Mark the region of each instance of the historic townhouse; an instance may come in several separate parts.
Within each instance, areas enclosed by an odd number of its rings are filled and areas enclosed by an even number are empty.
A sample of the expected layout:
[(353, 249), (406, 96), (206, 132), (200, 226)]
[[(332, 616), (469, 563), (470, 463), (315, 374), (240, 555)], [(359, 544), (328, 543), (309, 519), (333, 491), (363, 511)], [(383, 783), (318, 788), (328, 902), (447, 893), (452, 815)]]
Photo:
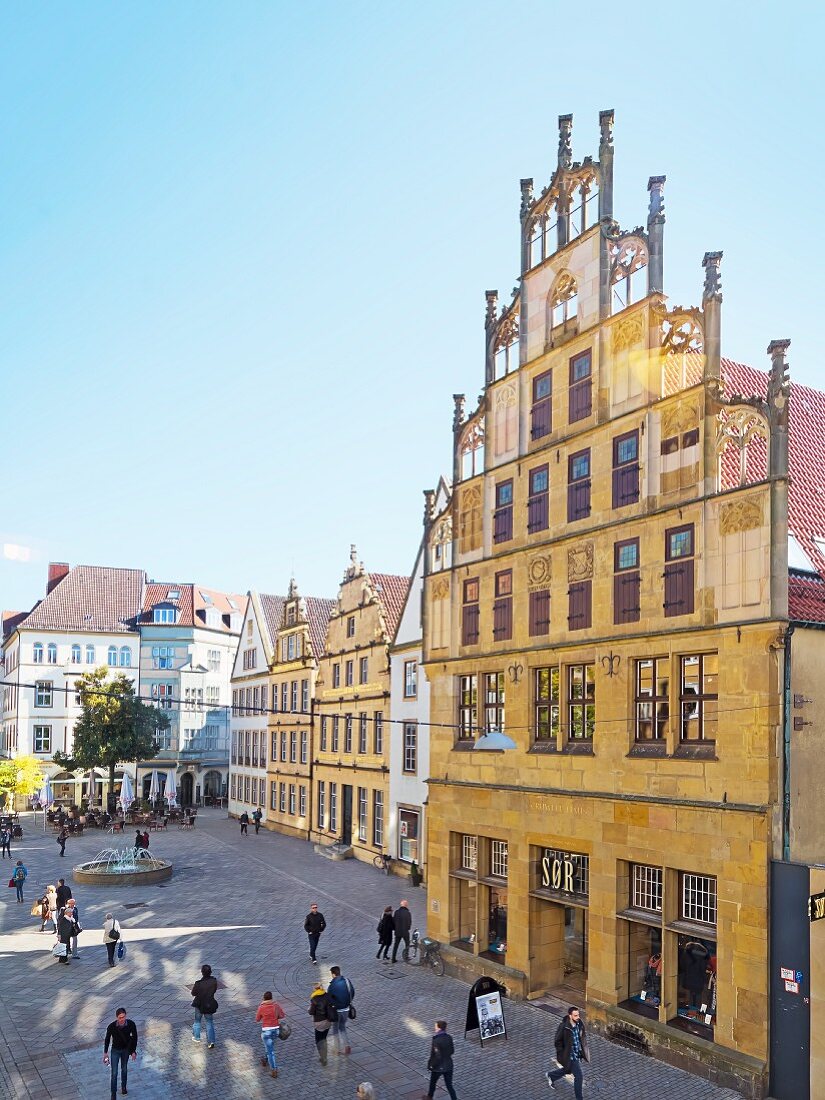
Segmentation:
[(266, 810), (266, 778), (270, 688), (270, 665), (275, 655), (275, 640), (282, 616), (284, 600), (281, 596), (250, 592), (247, 600), (231, 678), (231, 693), (232, 701), (229, 800), (229, 813), (238, 817), (244, 810), (251, 815), (256, 808)]
[(146, 577), (142, 570), (49, 563), (46, 594), (29, 613), (3, 614), (3, 636), (2, 752), (5, 757), (35, 753), (49, 767), (55, 797), (79, 801), (90, 796), (97, 801), (102, 795), (103, 772), (94, 778), (94, 790), (89, 791), (89, 773), (63, 773), (51, 760), (55, 751), (72, 753), (74, 725), (82, 710), (74, 684), (78, 676), (103, 666), (137, 681), (139, 666), (139, 618)]
[(139, 762), (137, 780), (143, 797), (148, 797), (152, 770), (158, 770), (162, 788), (168, 774), (174, 772), (180, 805), (199, 804), (226, 796), (228, 789), (230, 714), (230, 680), (241, 628), (245, 597), (219, 592), (194, 585), (151, 582), (146, 587), (140, 621), (141, 644), (141, 694), (165, 712), (170, 720), (170, 727), (160, 735), (159, 750), (154, 759)]
[(390, 678), (389, 648), (409, 589), (410, 578), (366, 572), (353, 550), (330, 618), (316, 685), (316, 730), (313, 775), (315, 801), (312, 812), (311, 839), (327, 846), (332, 843), (362, 859), (371, 859), (387, 846), (387, 812), (389, 793), (389, 743), (386, 720), (389, 716)]
[[(790, 529), (808, 547), (825, 535), (822, 396), (789, 385), (785, 341), (771, 342), (769, 374), (721, 358), (721, 252), (705, 253), (701, 308), (669, 306), (663, 284), (664, 176), (650, 178), (647, 227), (624, 230), (613, 220), (613, 112), (602, 112), (599, 160), (572, 161), (570, 116), (561, 117), (557, 170), (541, 192), (521, 183), (521, 279), (513, 298), (500, 309), (496, 293), (487, 291), (485, 385), (477, 408), (455, 399), (453, 492), (443, 508), (431, 497), (424, 525), (428, 543), (424, 612), (424, 662), (431, 688), (430, 791), (428, 810), (429, 932), (443, 941), (456, 969), (498, 977), (514, 995), (541, 997), (549, 990), (585, 1003), (590, 1021), (758, 1097), (767, 1085), (769, 995), (780, 959), (767, 965), (770, 860), (783, 856), (782, 755), (788, 619), (789, 411), (792, 437)], [(809, 861), (825, 856), (810, 827), (812, 805), (797, 808), (798, 843)], [(823, 626), (822, 580), (792, 578), (792, 592), (809, 587), (808, 626)], [(822, 662), (822, 629), (807, 629), (808, 645)], [(825, 1017), (822, 993), (806, 987), (819, 1022)], [(810, 801), (815, 801), (814, 781), (800, 778)], [(799, 720), (815, 721), (801, 702)]]
[(309, 839), (311, 825), (312, 791), (313, 702), (320, 657), (323, 652), (330, 617), (335, 608), (335, 600), (301, 596), (292, 579), (278, 622), (272, 661), (269, 668), (270, 710), (268, 717), (269, 753), (267, 768), (269, 791), (266, 820), (279, 831)]

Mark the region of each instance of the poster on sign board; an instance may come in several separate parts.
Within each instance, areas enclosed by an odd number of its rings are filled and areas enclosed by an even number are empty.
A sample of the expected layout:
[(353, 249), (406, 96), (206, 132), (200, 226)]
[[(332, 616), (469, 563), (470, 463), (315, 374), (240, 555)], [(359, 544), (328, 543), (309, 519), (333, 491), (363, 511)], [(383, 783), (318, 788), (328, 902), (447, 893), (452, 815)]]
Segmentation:
[(476, 1001), (481, 1041), (500, 1036), (506, 1035), (506, 1030), (501, 999), (499, 992), (493, 992), (477, 997)]

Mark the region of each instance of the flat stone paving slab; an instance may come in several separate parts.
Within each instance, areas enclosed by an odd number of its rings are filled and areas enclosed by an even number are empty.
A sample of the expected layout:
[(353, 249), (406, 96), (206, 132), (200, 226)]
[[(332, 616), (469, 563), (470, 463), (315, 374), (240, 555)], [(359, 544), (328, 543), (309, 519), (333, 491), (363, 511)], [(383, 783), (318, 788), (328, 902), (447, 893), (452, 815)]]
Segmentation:
[[(573, 1096), (572, 1084), (563, 1080), (551, 1094), (544, 1081), (558, 1016), (525, 1003), (506, 1002), (509, 1039), (480, 1047), (476, 1038), (462, 1038), (468, 988), (464, 983), (410, 966), (377, 963), (375, 925), (384, 906), (408, 896), (415, 922), (423, 931), (426, 915), (426, 892), (353, 860), (334, 862), (314, 854), (311, 844), (264, 830), (244, 838), (222, 811), (200, 811), (196, 831), (152, 833), (151, 849), (174, 863), (174, 877), (166, 883), (127, 888), (75, 887), (81, 914), (80, 958), (64, 968), (49, 955), (53, 940), (28, 913), (33, 899), (72, 865), (113, 844), (110, 835), (91, 833), (69, 842), (62, 861), (51, 833), (44, 834), (26, 817), (23, 839), (12, 852), (29, 866), (25, 906), (5, 896), (0, 907), (0, 1100), (88, 1100), (109, 1097), (109, 1071), (101, 1063), (103, 1036), (118, 1004), (123, 1004), (140, 1029), (139, 1058), (129, 1069), (129, 1096), (141, 1100), (212, 1098), (230, 1100), (287, 1097), (291, 1100), (352, 1100), (359, 1081), (372, 1080), (379, 1100), (413, 1100), (427, 1091), (426, 1063), (433, 1019), (445, 1016), (456, 1041), (455, 1086), (460, 1100)], [(736, 1094), (593, 1036), (591, 1066), (586, 1067), (586, 1097), (623, 1100), (735, 1100)], [(327, 1068), (319, 1065), (306, 1007), (316, 978), (329, 979), (329, 966), (338, 963), (355, 984), (358, 1019), (349, 1024), (351, 1056), (330, 1055)], [(203, 962), (210, 962), (221, 983), (215, 1050), (191, 1041), (191, 988)], [(260, 1032), (253, 1018), (263, 990), (272, 989), (294, 1028), (290, 1040), (278, 1043), (279, 1077), (274, 1081), (260, 1066)], [(101, 926), (109, 910), (120, 920), (128, 956), (112, 970), (107, 966)], [(311, 901), (317, 901), (329, 925), (320, 943), (317, 968), (309, 960), (303, 920)], [(448, 1096), (440, 1085), (436, 1098)]]

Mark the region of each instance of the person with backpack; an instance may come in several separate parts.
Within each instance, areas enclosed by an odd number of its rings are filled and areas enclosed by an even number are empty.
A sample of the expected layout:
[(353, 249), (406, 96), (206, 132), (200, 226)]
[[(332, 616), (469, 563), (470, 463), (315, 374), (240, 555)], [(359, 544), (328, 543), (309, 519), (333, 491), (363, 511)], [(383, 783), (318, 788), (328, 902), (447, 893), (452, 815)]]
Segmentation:
[(27, 869), (20, 859), (18, 860), (12, 875), (12, 881), (16, 889), (17, 903), (23, 903), (23, 887), (28, 875)]
[(194, 1042), (201, 1043), (201, 1020), (205, 1021), (207, 1044), (208, 1049), (213, 1049), (215, 1045), (215, 1033), (213, 1017), (218, 1008), (218, 1003), (215, 997), (218, 986), (218, 980), (213, 976), (211, 966), (205, 963), (201, 968), (201, 978), (194, 983), (191, 990), (191, 994), (193, 998), (194, 1017), (192, 1037)]
[(393, 942), (394, 920), (392, 906), (387, 906), (384, 910), (376, 929), (378, 933), (379, 941), (378, 951), (376, 955), (376, 959), (380, 959), (383, 951), (383, 961), (388, 962), (389, 950)]
[(351, 1051), (347, 1034), (347, 1020), (355, 1017), (354, 1001), (355, 991), (353, 983), (341, 973), (340, 967), (334, 965), (331, 969), (332, 979), (329, 984), (327, 992), (329, 997), (337, 1011), (337, 1020), (333, 1024), (333, 1036), (336, 1041), (336, 1049), (339, 1054), (349, 1055)]
[(315, 1033), (315, 1042), (321, 1064), (326, 1067), (328, 1058), (327, 1041), (328, 1032), (333, 1022), (338, 1022), (338, 1013), (336, 1008), (322, 984), (318, 982), (311, 996), (310, 1005), (308, 1012), (312, 1019)]
[(261, 1023), (261, 1036), (265, 1054), (261, 1059), (262, 1066), (269, 1066), (271, 1076), (276, 1079), (278, 1075), (276, 1048), (276, 1042), (279, 1037), (280, 1025), (285, 1016), (283, 1009), (274, 999), (271, 991), (266, 991), (256, 1014), (256, 1022)]
[(561, 1020), (554, 1037), (556, 1056), (560, 1068), (544, 1073), (550, 1090), (555, 1090), (555, 1084), (560, 1078), (569, 1074), (573, 1075), (576, 1100), (583, 1100), (583, 1080), (582, 1061), (590, 1061), (584, 1025), (578, 1007), (570, 1006), (566, 1016)]
[(103, 928), (104, 932), (103, 941), (106, 947), (108, 956), (108, 963), (110, 967), (115, 967), (115, 953), (118, 942), (121, 937), (121, 931), (119, 923), (114, 917), (112, 913), (107, 913), (105, 917)]

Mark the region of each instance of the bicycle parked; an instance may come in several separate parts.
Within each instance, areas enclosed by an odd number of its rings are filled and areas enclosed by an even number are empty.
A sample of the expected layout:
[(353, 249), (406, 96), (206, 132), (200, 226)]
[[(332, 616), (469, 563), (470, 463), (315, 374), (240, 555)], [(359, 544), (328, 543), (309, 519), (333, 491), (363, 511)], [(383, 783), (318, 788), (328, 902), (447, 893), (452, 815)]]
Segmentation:
[(382, 870), (388, 876), (391, 872), (392, 860), (388, 853), (379, 853), (374, 856), (373, 862), (374, 866)]
[(418, 930), (414, 929), (411, 935), (411, 940), (409, 948), (405, 948), (402, 954), (405, 962), (412, 965), (428, 965), (440, 976), (444, 975), (445, 967), (444, 962), (440, 954), (440, 943), (425, 937), (420, 937)]

